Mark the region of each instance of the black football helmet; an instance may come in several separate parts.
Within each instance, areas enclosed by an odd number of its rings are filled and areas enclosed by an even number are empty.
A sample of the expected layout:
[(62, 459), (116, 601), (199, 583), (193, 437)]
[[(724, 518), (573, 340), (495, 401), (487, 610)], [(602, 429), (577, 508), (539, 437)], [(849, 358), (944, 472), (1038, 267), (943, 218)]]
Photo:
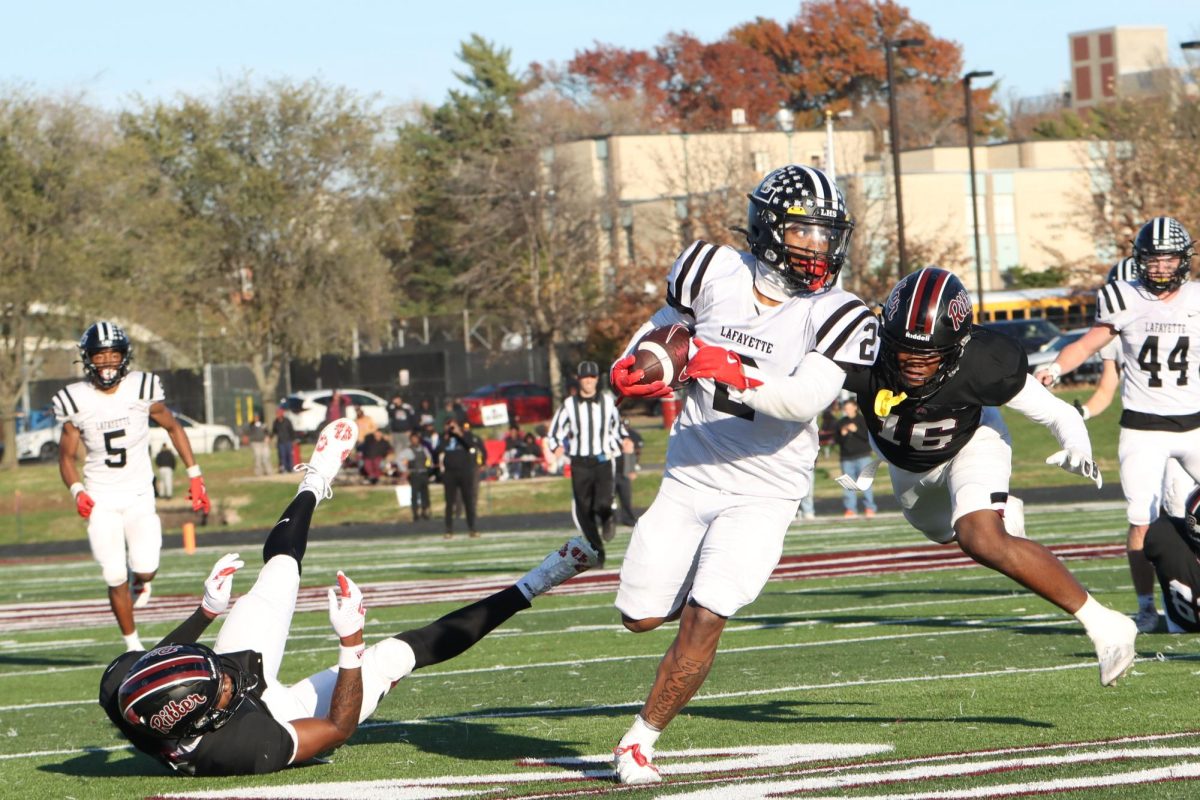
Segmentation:
[[(957, 373), (961, 356), (969, 340), (973, 320), (973, 308), (969, 294), (959, 279), (952, 273), (944, 269), (929, 267), (906, 276), (894, 287), (883, 308), (882, 349), (879, 360), (885, 376), (894, 389), (916, 399), (928, 398)], [(902, 352), (941, 357), (935, 374), (918, 386), (910, 386), (902, 375), (898, 356)]]
[[(743, 231), (752, 254), (779, 276), (790, 293), (799, 295), (824, 292), (833, 286), (844, 263), (854, 224), (846, 208), (843, 194), (829, 177), (817, 168), (791, 164), (770, 172), (749, 196), (747, 228)], [(808, 226), (813, 239), (821, 243), (819, 247), (798, 247), (785, 244), (785, 231), (790, 225)]]
[[(1144, 224), (1133, 241), (1133, 257), (1136, 263), (1137, 277), (1145, 288), (1153, 294), (1161, 294), (1175, 290), (1190, 277), (1190, 260), (1193, 253), (1193, 241), (1183, 225), (1173, 217), (1159, 216)], [(1168, 279), (1155, 279), (1151, 277), (1147, 265), (1148, 260), (1160, 256), (1178, 256), (1180, 261), (1173, 274)]]
[(245, 689), (234, 674), (234, 695), (224, 709), (217, 709), (224, 673), (218, 656), (208, 647), (198, 644), (170, 644), (151, 650), (138, 659), (130, 669), (118, 690), (119, 711), (126, 720), (148, 734), (162, 738), (192, 738), (223, 726), (233, 714), (245, 693)]
[(1115, 282), (1138, 281), (1138, 276), (1136, 259), (1132, 257), (1127, 257), (1114, 264), (1107, 275), (1106, 282), (1110, 283)]
[[(117, 384), (127, 375), (133, 355), (131, 342), (123, 330), (116, 324), (105, 321), (99, 321), (90, 326), (84, 333), (78, 345), (84, 371), (90, 380), (101, 388), (107, 389)], [(115, 370), (104, 369), (105, 375), (92, 363), (92, 356), (106, 350), (114, 350), (122, 355), (122, 360)]]
[(1186, 510), (1185, 515), (1186, 531), (1190, 539), (1193, 549), (1200, 553), (1200, 487), (1196, 487), (1187, 497), (1185, 506)]

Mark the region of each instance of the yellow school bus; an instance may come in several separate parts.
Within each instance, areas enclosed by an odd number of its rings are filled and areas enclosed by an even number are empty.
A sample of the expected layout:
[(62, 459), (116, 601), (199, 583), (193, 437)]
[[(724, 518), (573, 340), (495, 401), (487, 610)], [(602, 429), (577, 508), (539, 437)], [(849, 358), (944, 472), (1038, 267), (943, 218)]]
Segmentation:
[[(1087, 326), (1094, 322), (1096, 297), (1095, 290), (1086, 290), (1067, 287), (1048, 287), (1014, 290), (984, 291), (982, 314), (977, 307), (977, 320), (981, 322), (1030, 319), (1047, 319), (1063, 329)], [(972, 298), (978, 306), (978, 296), (974, 294)]]

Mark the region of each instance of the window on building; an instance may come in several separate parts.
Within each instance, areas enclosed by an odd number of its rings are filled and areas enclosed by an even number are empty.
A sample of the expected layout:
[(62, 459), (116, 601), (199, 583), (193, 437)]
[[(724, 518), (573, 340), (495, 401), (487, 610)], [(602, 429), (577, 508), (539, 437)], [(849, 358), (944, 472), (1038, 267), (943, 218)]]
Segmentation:
[(1072, 43), (1072, 47), (1073, 57), (1075, 61), (1083, 61), (1089, 59), (1089, 45), (1087, 36), (1078, 36), (1073, 38)]
[(1100, 58), (1113, 58), (1113, 35), (1110, 33), (1104, 33), (1099, 35), (1099, 54)]
[(752, 153), (752, 164), (754, 173), (758, 175), (763, 175), (770, 171), (772, 166), (769, 153), (762, 151), (756, 151)]
[(1074, 69), (1075, 79), (1075, 98), (1076, 102), (1089, 102), (1092, 98), (1091, 75), (1090, 67), (1082, 66)]

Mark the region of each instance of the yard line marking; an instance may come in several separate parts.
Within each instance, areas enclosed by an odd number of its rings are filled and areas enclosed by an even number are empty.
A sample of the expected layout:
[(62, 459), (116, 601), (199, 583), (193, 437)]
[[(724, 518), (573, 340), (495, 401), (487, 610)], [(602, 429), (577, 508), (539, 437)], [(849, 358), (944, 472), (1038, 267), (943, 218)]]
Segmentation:
[[(831, 577), (911, 571), (930, 571), (973, 568), (979, 566), (958, 549), (934, 545), (920, 545), (867, 551), (785, 556), (772, 574), (771, 581), (795, 580), (807, 577)], [(481, 595), (507, 588), (519, 575), (470, 579), (443, 579), (361, 584), (368, 601), (375, 608), (418, 603), (452, 601), (474, 601)], [(80, 627), (81, 622), (94, 621), (97, 625), (107, 623), (111, 615), (106, 599), (0, 605), (0, 632), (36, 629)], [(558, 596), (592, 594), (611, 591), (619, 580), (617, 570), (609, 569), (585, 573), (551, 592)], [(147, 622), (174, 621), (192, 611), (196, 603), (195, 596), (157, 597), (151, 607), (140, 614), (139, 619)], [(1124, 555), (1124, 544), (1072, 544), (1051, 547), (1052, 552), (1063, 559), (1116, 557)], [(309, 587), (299, 590), (296, 612), (318, 611), (326, 607), (325, 587)]]

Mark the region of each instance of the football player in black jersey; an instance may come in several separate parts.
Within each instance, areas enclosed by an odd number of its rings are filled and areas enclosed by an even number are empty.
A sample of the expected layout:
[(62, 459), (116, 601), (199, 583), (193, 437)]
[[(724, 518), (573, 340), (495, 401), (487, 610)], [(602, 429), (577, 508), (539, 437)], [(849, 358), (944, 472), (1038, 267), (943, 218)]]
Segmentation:
[[(1112, 685), (1133, 663), (1136, 628), (1131, 619), (1096, 602), (1048, 548), (1025, 538), (1019, 500), (1010, 502), (1011, 442), (997, 406), (1007, 405), (1049, 428), (1063, 447), (1046, 461), (1101, 484), (1101, 476), (1091, 457), (1091, 446), (1082, 417), (1030, 376), (1024, 349), (1013, 339), (974, 325), (970, 296), (957, 277), (944, 269), (928, 268), (906, 276), (893, 289), (883, 309), (882, 350), (874, 367), (848, 375), (845, 387), (856, 393), (875, 448), (891, 466), (892, 488), (907, 520), (935, 543), (955, 542), (974, 560), (1009, 577), (1080, 620), (1097, 649), (1102, 685)], [(857, 486), (869, 485), (873, 469), (858, 478)]]
[(1196, 488), (1186, 497), (1184, 517), (1176, 517), (1165, 513), (1149, 526), (1144, 542), (1144, 555), (1153, 566), (1163, 594), (1167, 630), (1172, 633), (1200, 633), (1200, 488)]
[(357, 440), (357, 430), (351, 421), (339, 418), (323, 429), (297, 494), (269, 534), (263, 548), (264, 564), (252, 589), (236, 603), (211, 649), (196, 640), (229, 603), (233, 573), (243, 564), (234, 553), (221, 558), (206, 581), (203, 601), (192, 615), (148, 652), (129, 651), (111, 663), (101, 678), (99, 702), (117, 729), (138, 749), (181, 774), (209, 776), (270, 773), (312, 758), (343, 744), (397, 682), (413, 670), (456, 657), (517, 612), (529, 607), (532, 598), (596, 564), (599, 559), (583, 539), (571, 539), (511, 587), (449, 614), (431, 624), (364, 647), (362, 592), (339, 571), (336, 588), (329, 590), (330, 621), (341, 643), (338, 665), (286, 687), (277, 678), (296, 601), (300, 571), (313, 511), (321, 500), (332, 495), (329, 485)]

